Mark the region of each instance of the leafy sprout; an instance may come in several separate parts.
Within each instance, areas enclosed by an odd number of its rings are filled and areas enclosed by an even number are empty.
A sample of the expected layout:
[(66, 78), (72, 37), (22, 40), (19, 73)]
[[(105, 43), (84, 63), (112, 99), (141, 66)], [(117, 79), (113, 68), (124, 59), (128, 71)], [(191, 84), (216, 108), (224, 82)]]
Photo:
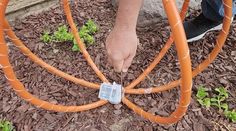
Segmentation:
[(230, 119), (232, 122), (236, 122), (236, 111), (234, 110), (230, 111), (225, 111), (225, 113), (224, 113), (226, 117)]
[(73, 40), (73, 36), (70, 32), (69, 34), (67, 27), (64, 25), (57, 28), (59, 29), (55, 32), (54, 31), (54, 36), (52, 37), (54, 37), (56, 41), (61, 42), (72, 41)]
[[(52, 36), (49, 32), (45, 32), (41, 37), (41, 39), (44, 43), (57, 42), (72, 42), (73, 44), (72, 51), (80, 51), (80, 49), (72, 33), (68, 31), (68, 28), (64, 25), (58, 27), (57, 31), (54, 32)], [(80, 28), (79, 32), (78, 32), (81, 39), (86, 45), (93, 45), (95, 42), (95, 40), (93, 35), (98, 31), (98, 27), (97, 26), (92, 20), (89, 20)]]
[(202, 106), (206, 106), (208, 108), (212, 107), (210, 106), (214, 106), (217, 107), (221, 112), (222, 110), (224, 111), (224, 115), (233, 122), (236, 122), (236, 114), (235, 110), (230, 111), (227, 103), (225, 102), (228, 97), (229, 97), (227, 89), (223, 88), (225, 87), (220, 87), (215, 89), (215, 92), (212, 98), (210, 98), (206, 88), (205, 88), (202, 86), (198, 88), (197, 96), (197, 100)]
[(198, 91), (196, 97), (197, 95), (197, 100), (202, 106), (206, 106), (208, 109), (211, 105), (211, 101), (209, 97), (208, 99), (208, 95), (209, 95), (207, 91), (207, 89), (202, 86), (198, 89)]
[(218, 88), (217, 88), (214, 90), (218, 93), (214, 96), (216, 97), (211, 98), (211, 105), (213, 105), (217, 107), (218, 107), (219, 110), (225, 109), (223, 110), (228, 110), (228, 105), (226, 103), (222, 103), (226, 100), (227, 97), (228, 99), (228, 93), (226, 89), (222, 87)]
[(47, 32), (44, 32), (40, 39), (45, 43), (49, 43), (52, 42), (52, 37), (50, 36), (50, 32), (46, 31)]
[(15, 130), (11, 122), (7, 121), (0, 121), (0, 131), (15, 131)]
[(92, 20), (88, 20), (86, 24), (87, 29), (89, 30), (90, 34), (96, 33), (98, 31), (98, 27), (97, 26)]

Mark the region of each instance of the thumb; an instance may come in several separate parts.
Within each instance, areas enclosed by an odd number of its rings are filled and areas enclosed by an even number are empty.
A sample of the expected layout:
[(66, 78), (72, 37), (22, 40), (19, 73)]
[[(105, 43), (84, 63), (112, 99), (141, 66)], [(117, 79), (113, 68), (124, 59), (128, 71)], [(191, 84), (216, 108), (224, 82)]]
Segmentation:
[(122, 72), (127, 72), (129, 67), (131, 66), (133, 59), (135, 55), (131, 55), (126, 59), (125, 60), (122, 68)]

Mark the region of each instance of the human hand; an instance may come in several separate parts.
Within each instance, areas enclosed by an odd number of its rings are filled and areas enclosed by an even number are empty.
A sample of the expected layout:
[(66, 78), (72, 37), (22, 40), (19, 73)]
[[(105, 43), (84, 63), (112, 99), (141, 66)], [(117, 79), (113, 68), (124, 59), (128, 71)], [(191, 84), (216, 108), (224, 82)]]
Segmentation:
[(138, 39), (136, 33), (136, 31), (134, 30), (123, 29), (118, 27), (115, 27), (112, 31), (107, 38), (106, 42), (106, 46), (108, 57), (108, 61), (114, 68), (116, 72), (127, 72), (131, 64), (133, 59), (136, 54), (137, 47), (138, 43)]

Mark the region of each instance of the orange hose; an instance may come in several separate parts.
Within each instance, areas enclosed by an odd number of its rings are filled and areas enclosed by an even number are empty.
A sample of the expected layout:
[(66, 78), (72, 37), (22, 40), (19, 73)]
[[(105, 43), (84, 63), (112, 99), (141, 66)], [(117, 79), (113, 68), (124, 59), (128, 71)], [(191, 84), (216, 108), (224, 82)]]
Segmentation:
[[(159, 118), (154, 120), (157, 122), (162, 123), (172, 123), (178, 121), (184, 114), (185, 113), (190, 102), (191, 97), (192, 75), (191, 68), (190, 55), (186, 40), (186, 37), (183, 28), (182, 22), (178, 14), (178, 12), (174, 2), (168, 1), (163, 1), (165, 8), (168, 12), (167, 13), (174, 36), (175, 36), (179, 35), (183, 37), (176, 37), (175, 40), (178, 53), (178, 57), (180, 61), (181, 69), (181, 75), (183, 82), (182, 81), (180, 103), (176, 111), (169, 117), (153, 117), (155, 118)], [(67, 11), (69, 10), (69, 5), (68, 0), (63, 0), (65, 12), (67, 16), (67, 19), (69, 19), (69, 24), (71, 28), (75, 28), (74, 23), (71, 16), (71, 12)], [(122, 102), (132, 109), (134, 109), (134, 108), (130, 102), (124, 97)], [(147, 118), (151, 120), (148, 116), (149, 115), (144, 115), (143, 117)], [(78, 32), (73, 32), (74, 36), (79, 35), (76, 33)], [(142, 115), (143, 110), (138, 110), (141, 111), (141, 117), (143, 114)], [(138, 113), (140, 113), (138, 111), (134, 110)], [(77, 29), (73, 29), (75, 30), (77, 31)], [(184, 45), (181, 44), (184, 43)]]
[[(54, 104), (39, 99), (30, 94), (24, 87), (22, 83), (17, 79), (9, 61), (8, 54), (8, 48), (4, 39), (3, 35), (3, 31), (4, 15), (5, 9), (9, 1), (10, 0), (1, 0), (0, 3), (1, 8), (0, 9), (0, 24), (1, 22), (0, 29), (0, 47), (1, 45), (0, 52), (0, 63), (3, 69), (6, 78), (12, 86), (16, 93), (25, 100), (31, 103), (36, 106), (36, 107), (41, 108), (48, 110), (51, 110), (59, 112), (76, 112), (89, 110), (103, 105), (107, 103), (107, 101), (101, 100), (98, 101), (90, 104), (79, 106), (66, 106)], [(40, 63), (43, 65), (45, 64), (41, 61), (37, 61)], [(87, 83), (82, 83), (86, 81), (80, 81), (82, 85)], [(25, 52), (27, 53), (30, 51), (29, 50)], [(48, 67), (48, 69), (52, 68), (53, 69), (52, 67)], [(32, 57), (33, 59), (37, 57)], [(10, 37), (13, 38), (15, 37)]]
[[(230, 3), (224, 2), (224, 6), (225, 14), (223, 22), (223, 27), (216, 41), (216, 45), (215, 47), (206, 59), (193, 70), (193, 72), (192, 76), (194, 77), (201, 73), (201, 72), (209, 66), (209, 64), (213, 62), (222, 49), (222, 48), (224, 45), (229, 32), (230, 27), (231, 23), (232, 12), (230, 10)], [(169, 90), (174, 88), (178, 86), (179, 85), (181, 80), (177, 80), (165, 85), (157, 87), (147, 88), (148, 89), (143, 88), (135, 89), (127, 89), (126, 88), (125, 93), (130, 94), (144, 94), (157, 93), (163, 91)], [(223, 0), (225, 1), (227, 0)]]
[(29, 50), (15, 34), (12, 30), (9, 24), (5, 18), (4, 25), (4, 30), (8, 36), (14, 44), (14, 45), (20, 49), (22, 53), (28, 57), (34, 62), (44, 68), (49, 72), (56, 75), (61, 77), (65, 79), (75, 83), (78, 84), (88, 87), (96, 89), (99, 89), (100, 86), (97, 84), (93, 84), (95, 83), (88, 82), (82, 79), (75, 78), (75, 77), (65, 73), (46, 63), (41, 59), (39, 58)]
[[(17, 47), (21, 50), (21, 52), (27, 56), (34, 62), (47, 70), (51, 73), (59, 76), (65, 79), (75, 83), (78, 84), (88, 87), (96, 89), (99, 89), (99, 85), (98, 84), (94, 84), (90, 82), (85, 81), (81, 79), (76, 78), (57, 69), (56, 68), (49, 65), (39, 58), (29, 50), (15, 34), (12, 30), (6, 19), (4, 22), (4, 30), (9, 37), (15, 45)], [(144, 80), (147, 75), (148, 74), (152, 71), (154, 67), (158, 64), (163, 57), (171, 46), (171, 45), (173, 42), (173, 36), (171, 36), (163, 48), (152, 63), (150, 65), (147, 69), (149, 70), (145, 70), (135, 81), (130, 84), (127, 88), (128, 90), (128, 87), (133, 87), (135, 86), (143, 80)], [(184, 3), (180, 14), (182, 19), (182, 21), (185, 17), (186, 12), (188, 7), (189, 1), (190, 0), (186, 0)]]
[[(170, 38), (169, 38), (164, 46), (160, 52), (155, 58), (153, 62), (145, 69), (141, 75), (130, 84), (126, 87), (124, 88), (127, 90), (134, 88), (134, 87), (146, 78), (146, 77), (156, 66), (164, 56), (167, 52), (171, 46), (174, 40), (173, 39), (173, 35), (171, 32)], [(185, 19), (186, 13), (188, 9), (189, 3), (190, 1), (189, 0), (185, 0), (183, 4), (182, 9), (180, 13), (181, 20), (183, 21)]]
[(192, 79), (192, 74), (190, 58), (190, 54), (187, 43), (186, 38), (181, 19), (178, 13), (178, 9), (176, 8), (175, 1), (171, 0), (163, 0), (163, 4), (169, 20), (173, 34), (177, 51), (178, 57), (180, 64), (181, 75), (182, 81), (181, 79), (182, 84), (180, 89), (181, 91), (179, 104), (176, 110), (168, 117), (162, 117), (153, 115), (150, 113), (144, 111), (140, 108), (132, 103), (127, 99), (124, 96), (123, 101), (124, 105), (125, 104), (135, 112), (142, 116), (143, 117), (150, 120), (154, 122), (157, 122), (163, 124), (175, 123), (176, 122), (182, 118), (186, 112), (191, 99)]
[[(184, 79), (184, 78), (190, 77), (186, 75), (185, 77), (181, 74), (182, 78), (181, 80), (172, 82), (172, 83), (167, 86), (163, 86), (162, 89), (167, 89), (174, 85), (181, 83), (181, 92), (180, 103), (175, 112), (171, 114), (171, 116), (166, 118), (158, 116), (153, 115), (150, 113), (144, 111), (139, 107), (129, 101), (128, 99), (124, 98), (122, 99), (123, 103), (124, 103), (135, 112), (145, 118), (150, 120), (154, 122), (157, 122), (163, 124), (168, 124), (177, 122), (185, 113), (190, 102), (191, 96), (191, 88), (186, 85), (183, 84), (186, 83)], [(199, 67), (193, 74), (193, 76), (197, 75), (197, 72), (202, 70), (208, 66), (210, 62), (214, 59), (219, 52), (217, 52), (218, 50), (222, 48), (222, 46), (226, 39), (226, 37), (229, 31), (231, 21), (232, 13), (232, 1), (230, 0), (224, 0), (224, 5), (225, 15), (223, 28), (220, 34), (221, 37), (218, 37), (217, 42), (217, 46), (210, 55), (209, 59), (204, 61), (203, 63), (198, 66)], [(170, 14), (172, 9), (174, 9), (173, 4), (172, 7), (169, 5), (174, 3), (169, 1), (171, 0), (163, 0), (164, 6), (171, 25), (173, 25), (173, 20), (175, 15), (176, 16), (177, 16), (176, 12), (173, 12), (173, 14)], [(186, 67), (184, 67), (181, 63), (181, 58), (186, 58), (184, 57), (179, 57), (181, 69), (185, 70), (184, 72), (186, 71)], [(177, 40), (178, 37), (175, 37), (177, 49), (177, 51), (179, 51), (178, 45)], [(174, 30), (173, 32), (174, 36), (178, 36), (175, 32)], [(143, 90), (142, 94), (143, 93), (146, 93), (147, 90)], [(151, 91), (149, 88), (148, 92), (153, 92), (152, 88)], [(171, 26), (173, 31), (174, 29), (173, 26)], [(178, 56), (179, 55), (181, 54), (178, 52)], [(180, 34), (179, 36), (184, 36)], [(136, 92), (134, 91), (135, 94), (137, 91), (136, 89)], [(173, 15), (174, 15), (174, 16), (170, 16)]]
[[(171, 114), (170, 117), (165, 117), (155, 116), (149, 113), (142, 110), (142, 109), (131, 102), (125, 97), (121, 101), (134, 111), (143, 117), (148, 119), (152, 121), (164, 124), (169, 124), (177, 122), (185, 114), (191, 98), (191, 94), (192, 78), (206, 68), (215, 58), (223, 46), (225, 41), (228, 34), (231, 21), (232, 13), (232, 1), (224, 0), (225, 12), (225, 17), (224, 21), (223, 28), (217, 40), (217, 47), (213, 50), (208, 59), (198, 66), (192, 73), (189, 52), (183, 27), (182, 22), (185, 16), (189, 2), (189, 0), (187, 0), (184, 2), (182, 10), (179, 17), (178, 11), (173, 0), (162, 0), (173, 32), (170, 38), (164, 47), (148, 68), (134, 81), (129, 85), (125, 89), (125, 93), (136, 94), (145, 94), (163, 91), (168, 90), (173, 88), (181, 83), (181, 93), (179, 105), (174, 113)], [(17, 47), (27, 56), (33, 61), (49, 71), (54, 74), (73, 82), (90, 88), (99, 89), (99, 85), (82, 80), (69, 75), (51, 66), (44, 62), (30, 51), (17, 37), (11, 29), (8, 23), (5, 19), (5, 9), (7, 5), (9, 0), (0, 0), (0, 59), (0, 63), (7, 79), (19, 96), (33, 104), (37, 106), (45, 109), (50, 110), (61, 112), (75, 112), (87, 110), (95, 108), (103, 105), (107, 103), (107, 101), (100, 100), (91, 104), (79, 106), (65, 106), (52, 104), (48, 102), (39, 99), (30, 94), (24, 87), (22, 83), (16, 78), (12, 68), (9, 62), (8, 55), (8, 48), (5, 42), (3, 34), (3, 30), (4, 30)], [(132, 89), (146, 77), (153, 69), (159, 62), (163, 57), (173, 42), (173, 38), (175, 40), (178, 57), (180, 64), (181, 75), (181, 79), (170, 83), (170, 84), (159, 87), (144, 89), (143, 88), (137, 89)], [(85, 58), (89, 64), (101, 80), (105, 82), (109, 82), (105, 77), (99, 70), (94, 63), (89, 55), (80, 39), (75, 25), (73, 21), (70, 9), (68, 0), (63, 0), (65, 13), (73, 34)]]
[(108, 81), (105, 77), (97, 67), (91, 58), (85, 47), (83, 42), (82, 42), (78, 33), (78, 31), (74, 22), (73, 21), (73, 20), (70, 9), (68, 0), (63, 0), (63, 5), (64, 9), (68, 22), (70, 26), (75, 39), (77, 43), (80, 48), (80, 49), (84, 56), (87, 61), (92, 68), (100, 79), (104, 82), (108, 82)]

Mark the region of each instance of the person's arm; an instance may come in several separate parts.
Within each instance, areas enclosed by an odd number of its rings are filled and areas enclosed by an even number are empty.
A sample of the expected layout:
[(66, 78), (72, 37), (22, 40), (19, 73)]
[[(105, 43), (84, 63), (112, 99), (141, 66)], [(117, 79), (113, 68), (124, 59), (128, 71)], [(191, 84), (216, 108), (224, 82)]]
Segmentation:
[(136, 29), (137, 21), (140, 9), (143, 2), (143, 0), (119, 0), (119, 6), (116, 19), (115, 26), (116, 26), (129, 29), (130, 30), (134, 30)]
[(108, 56), (109, 63), (111, 63), (115, 70), (115, 71), (119, 72), (124, 71), (122, 72), (127, 72), (128, 68), (129, 68), (136, 53), (138, 41), (136, 33), (136, 28), (139, 11), (143, 2), (143, 0), (119, 0), (119, 6), (115, 24), (114, 28), (107, 38), (106, 45)]

